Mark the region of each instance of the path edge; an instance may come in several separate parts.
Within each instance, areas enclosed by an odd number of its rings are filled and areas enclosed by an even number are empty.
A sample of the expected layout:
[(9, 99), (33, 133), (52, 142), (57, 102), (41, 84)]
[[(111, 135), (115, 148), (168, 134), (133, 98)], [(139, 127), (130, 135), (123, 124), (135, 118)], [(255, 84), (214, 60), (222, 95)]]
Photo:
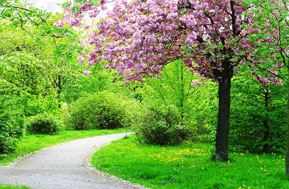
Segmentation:
[[(136, 189), (149, 189), (151, 188), (147, 188), (137, 183), (133, 183), (129, 181), (122, 179), (110, 174), (99, 170), (92, 166), (91, 163), (92, 156), (99, 150), (103, 147), (109, 145), (112, 141), (110, 142), (105, 144), (101, 146), (96, 148), (94, 152), (89, 155), (85, 160), (84, 162), (84, 166), (91, 171), (103, 177), (119, 183), (124, 184)], [(134, 133), (129, 133), (129, 134), (125, 136), (127, 136)], [(116, 140), (121, 140), (119, 139), (118, 139)]]
[[(79, 140), (88, 138), (92, 138), (96, 137), (105, 136), (105, 135), (97, 135), (99, 136), (95, 136), (80, 138), (63, 142), (53, 145), (45, 147), (29, 153), (23, 155), (16, 158), (11, 162), (6, 165), (0, 165), (0, 168), (9, 168), (14, 167), (20, 162), (28, 158), (32, 155), (40, 152), (52, 147), (64, 144), (75, 140)], [(128, 135), (133, 134), (133, 132), (123, 132), (119, 133), (115, 133), (109, 134), (106, 135), (111, 135), (118, 134), (126, 133), (126, 136), (130, 136)], [(98, 148), (96, 148), (97, 150), (92, 154), (90, 154), (88, 158), (89, 158), (100, 148), (107, 145), (111, 143), (111, 142), (108, 143), (103, 145)], [(85, 160), (86, 161), (87, 157)]]

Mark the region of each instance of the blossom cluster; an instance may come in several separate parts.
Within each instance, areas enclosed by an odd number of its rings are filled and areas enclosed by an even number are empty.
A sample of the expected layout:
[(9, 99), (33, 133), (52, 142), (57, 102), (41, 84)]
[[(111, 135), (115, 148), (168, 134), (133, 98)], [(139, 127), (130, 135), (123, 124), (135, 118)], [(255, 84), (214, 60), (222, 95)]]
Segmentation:
[[(90, 18), (96, 18), (100, 11), (105, 9), (105, 6), (106, 0), (101, 0), (100, 2), (100, 6), (96, 6), (89, 3), (89, 1), (87, 1), (83, 4), (78, 3), (72, 4), (71, 4), (66, 8), (65, 9), (66, 13), (64, 14), (63, 19), (54, 24), (54, 26), (61, 27), (67, 24), (71, 26), (80, 26), (82, 25), (82, 21), (87, 13), (88, 14)], [(84, 25), (85, 29), (88, 29), (89, 27), (88, 25)]]
[[(216, 82), (221, 81), (223, 77), (231, 77), (239, 71), (234, 67), (241, 67), (250, 61), (252, 65), (258, 66), (261, 62), (251, 58), (255, 48), (258, 47), (258, 42), (267, 41), (271, 41), (270, 37), (255, 42), (250, 39), (250, 35), (256, 35), (261, 31), (256, 27), (251, 27), (254, 25), (253, 14), (246, 14), (249, 8), (244, 5), (242, 0), (134, 0), (128, 1), (124, 0), (120, 0), (115, 2), (113, 10), (108, 12), (108, 16), (100, 20), (95, 27), (96, 30), (88, 35), (88, 43), (94, 46), (93, 51), (89, 52), (88, 57), (88, 64), (92, 65), (102, 60), (106, 60), (107, 64), (103, 67), (116, 69), (121, 74), (125, 74), (126, 78), (126, 82), (131, 81), (144, 81), (144, 77), (158, 77), (164, 65), (169, 63), (177, 59), (183, 59), (184, 65), (190, 68), (190, 71), (196, 73), (204, 78), (209, 78)], [(65, 17), (67, 21), (61, 21), (55, 25), (61, 26), (65, 23), (72, 25), (81, 25), (80, 21), (83, 16), (82, 12), (90, 12), (91, 17), (95, 17), (99, 9), (87, 2), (79, 7), (79, 12), (72, 14), (70, 6), (67, 11), (74, 16)], [(276, 78), (270, 80), (280, 84)], [(268, 81), (261, 77), (260, 81)], [(81, 56), (78, 61), (83, 61)], [(197, 85), (196, 80), (192, 85)]]
[(250, 54), (250, 48), (256, 45), (247, 38), (248, 34), (253, 32), (258, 33), (258, 30), (247, 30), (241, 27), (242, 23), (248, 25), (252, 22), (252, 15), (246, 16), (242, 13), (247, 10), (242, 4), (240, 0), (231, 1), (203, 0), (196, 1), (190, 0), (149, 0), (147, 1), (135, 0), (129, 3), (124, 0), (115, 3), (114, 9), (109, 13), (109, 17), (101, 20), (98, 26), (98, 30), (90, 36), (90, 43), (95, 46), (95, 51), (90, 54), (89, 60), (97, 62), (99, 57), (110, 63), (105, 67), (117, 69), (119, 73), (124, 73), (128, 81), (132, 80), (143, 81), (144, 76), (157, 76), (162, 69), (164, 65), (176, 59), (183, 59), (186, 66), (190, 67), (190, 71), (200, 73), (200, 75), (207, 78), (211, 78), (217, 81), (222, 77), (222, 70), (227, 69), (231, 70), (242, 62), (246, 62), (245, 58), (239, 55), (241, 51), (246, 55)]

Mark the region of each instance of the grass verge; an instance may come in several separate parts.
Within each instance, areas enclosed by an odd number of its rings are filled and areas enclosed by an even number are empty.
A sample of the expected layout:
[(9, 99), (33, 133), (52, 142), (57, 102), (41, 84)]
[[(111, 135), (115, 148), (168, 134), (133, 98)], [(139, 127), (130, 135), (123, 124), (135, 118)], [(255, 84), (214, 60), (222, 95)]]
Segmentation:
[(170, 189), (183, 189), (196, 188), (200, 189), (204, 188), (209, 189), (230, 188), (234, 189), (273, 188), (284, 189), (289, 188), (289, 182), (286, 177), (284, 172), (284, 161), (283, 157), (275, 154), (269, 155), (263, 155), (236, 153), (232, 153), (230, 157), (232, 160), (228, 162), (214, 162), (210, 160), (211, 154), (210, 149), (211, 145), (200, 143), (185, 146), (165, 147), (136, 144), (135, 136), (131, 136), (127, 139), (123, 139), (113, 142), (109, 145), (102, 148), (93, 155), (92, 160), (92, 165), (98, 169), (126, 180), (143, 185), (147, 187), (161, 189), (161, 188)]
[(17, 158), (30, 153), (34, 152), (43, 148), (47, 147), (71, 140), (83, 138), (96, 136), (109, 134), (125, 132), (127, 131), (127, 129), (121, 128), (120, 129), (108, 130), (85, 130), (77, 131), (73, 130), (69, 131), (62, 131), (57, 134), (53, 135), (28, 135), (22, 138), (17, 144), (17, 146), (15, 152), (1, 157), (0, 162), (0, 166), (7, 165), (12, 162)]
[(0, 189), (29, 189), (29, 187), (25, 186), (18, 186), (8, 185), (4, 185), (0, 184)]

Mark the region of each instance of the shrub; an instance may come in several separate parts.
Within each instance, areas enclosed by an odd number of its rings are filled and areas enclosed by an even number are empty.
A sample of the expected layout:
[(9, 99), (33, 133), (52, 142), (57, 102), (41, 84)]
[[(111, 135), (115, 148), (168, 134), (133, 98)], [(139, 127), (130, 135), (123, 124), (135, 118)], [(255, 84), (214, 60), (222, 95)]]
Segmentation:
[(45, 112), (54, 112), (58, 111), (59, 104), (55, 95), (46, 95), (45, 97), (41, 95), (26, 95), (21, 98), (21, 102), (23, 107), (25, 107), (24, 110), (25, 116), (28, 117), (34, 116), (38, 114), (41, 114)]
[(245, 82), (242, 78), (238, 79), (234, 79), (234, 87), (232, 87), (232, 100), (230, 137), (231, 150), (244, 152), (247, 151), (251, 153), (283, 153), (286, 148), (287, 114), (287, 92), (287, 86), (275, 86), (273, 85), (267, 86), (267, 91), (263, 88), (261, 84), (253, 80)]
[(2, 96), (0, 99), (0, 154), (6, 154), (11, 152), (14, 151), (15, 147), (15, 142), (24, 134), (25, 130), (24, 117), (23, 113), (16, 103), (18, 101), (17, 100)]
[(216, 123), (217, 114), (218, 104), (218, 100), (216, 95), (217, 89), (215, 83), (209, 82), (205, 85), (198, 85), (194, 87), (191, 86), (191, 81), (198, 78), (189, 72), (187, 68), (183, 64), (183, 62), (178, 60), (165, 66), (166, 68), (161, 73), (162, 79), (153, 78), (148, 81), (141, 87), (137, 90), (141, 97), (142, 101), (155, 107), (158, 108), (172, 105), (176, 107), (182, 119), (181, 123), (176, 123), (176, 125), (184, 125), (190, 129), (190, 140), (195, 141), (202, 141), (209, 142), (214, 141), (215, 137), (213, 134)]
[(35, 116), (33, 116), (28, 119), (28, 123), (27, 128), (30, 133), (39, 134), (53, 134), (60, 130), (63, 126), (62, 122), (53, 115), (46, 113), (41, 113), (43, 114), (38, 114)]
[(189, 139), (190, 133), (190, 129), (185, 126), (181, 124), (181, 117), (176, 107), (171, 105), (167, 107), (156, 107), (158, 108), (149, 107), (144, 114), (139, 122), (137, 129), (137, 135), (139, 140), (149, 144), (166, 145), (174, 145), (181, 144), (185, 140)]
[(87, 97), (81, 98), (74, 103), (70, 105), (68, 116), (66, 122), (69, 126), (77, 130), (90, 129), (111, 129), (124, 127), (128, 126), (132, 124), (134, 111), (137, 111), (138, 106), (135, 100), (131, 100), (124, 97), (120, 95), (106, 91), (103, 91), (98, 93), (91, 95)]

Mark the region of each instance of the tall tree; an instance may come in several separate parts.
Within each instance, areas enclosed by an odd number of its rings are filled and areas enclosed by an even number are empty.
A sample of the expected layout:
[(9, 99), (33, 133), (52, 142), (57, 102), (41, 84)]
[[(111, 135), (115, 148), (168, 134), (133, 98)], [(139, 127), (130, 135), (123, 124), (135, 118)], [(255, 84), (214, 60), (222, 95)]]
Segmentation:
[[(125, 82), (132, 81), (138, 81), (143, 82), (145, 77), (157, 77), (164, 65), (179, 59), (184, 59), (185, 66), (189, 67), (191, 72), (194, 72), (202, 78), (209, 78), (218, 83), (219, 87), (219, 107), (216, 137), (216, 147), (215, 160), (219, 160), (224, 161), (228, 160), (228, 140), (229, 134), (230, 100), (231, 79), (238, 70), (247, 63), (247, 59), (252, 53), (252, 48), (258, 46), (247, 37), (251, 34), (257, 34), (260, 30), (247, 27), (253, 24), (253, 14), (246, 14), (250, 6), (245, 4), (240, 0), (170, 0), (166, 1), (160, 0), (135, 0), (128, 2), (124, 0), (116, 2), (112, 11), (108, 12), (108, 18), (101, 20), (97, 26), (97, 30), (88, 35), (88, 41), (95, 47), (89, 54), (88, 59), (90, 65), (99, 62), (100, 58), (105, 60), (109, 63), (104, 67), (116, 69), (121, 74), (125, 74), (126, 78)], [(99, 9), (87, 2), (77, 7), (77, 12), (73, 6), (66, 9), (72, 16), (60, 21), (57, 25), (61, 26), (66, 23), (73, 25), (81, 25), (80, 15), (84, 12), (89, 12), (92, 18)], [(261, 64), (258, 62), (253, 62), (257, 65)]]
[[(78, 78), (82, 77), (81, 70), (83, 66), (76, 61), (76, 56), (78, 52), (81, 52), (82, 47), (78, 46), (78, 39), (77, 31), (73, 31), (71, 27), (59, 28), (53, 25), (56, 20), (63, 16), (58, 14), (54, 15), (39, 9), (32, 7), (20, 0), (15, 1), (3, 0), (0, 3), (0, 8), (1, 12), (0, 19), (9, 26), (4, 25), (0, 28), (6, 31), (8, 27), (17, 32), (10, 33), (10, 32), (0, 34), (8, 41), (0, 41), (0, 48), (2, 43), (7, 43), (12, 45), (10, 50), (3, 49), (0, 53), (8, 54), (12, 51), (19, 51), (32, 54), (38, 59), (44, 69), (39, 69), (42, 75), (47, 81), (50, 87), (56, 90), (58, 102), (62, 101), (67, 87), (71, 87), (70, 85)], [(17, 39), (21, 41), (20, 45), (16, 46), (20, 42), (15, 40)], [(14, 44), (10, 42), (14, 40)]]

